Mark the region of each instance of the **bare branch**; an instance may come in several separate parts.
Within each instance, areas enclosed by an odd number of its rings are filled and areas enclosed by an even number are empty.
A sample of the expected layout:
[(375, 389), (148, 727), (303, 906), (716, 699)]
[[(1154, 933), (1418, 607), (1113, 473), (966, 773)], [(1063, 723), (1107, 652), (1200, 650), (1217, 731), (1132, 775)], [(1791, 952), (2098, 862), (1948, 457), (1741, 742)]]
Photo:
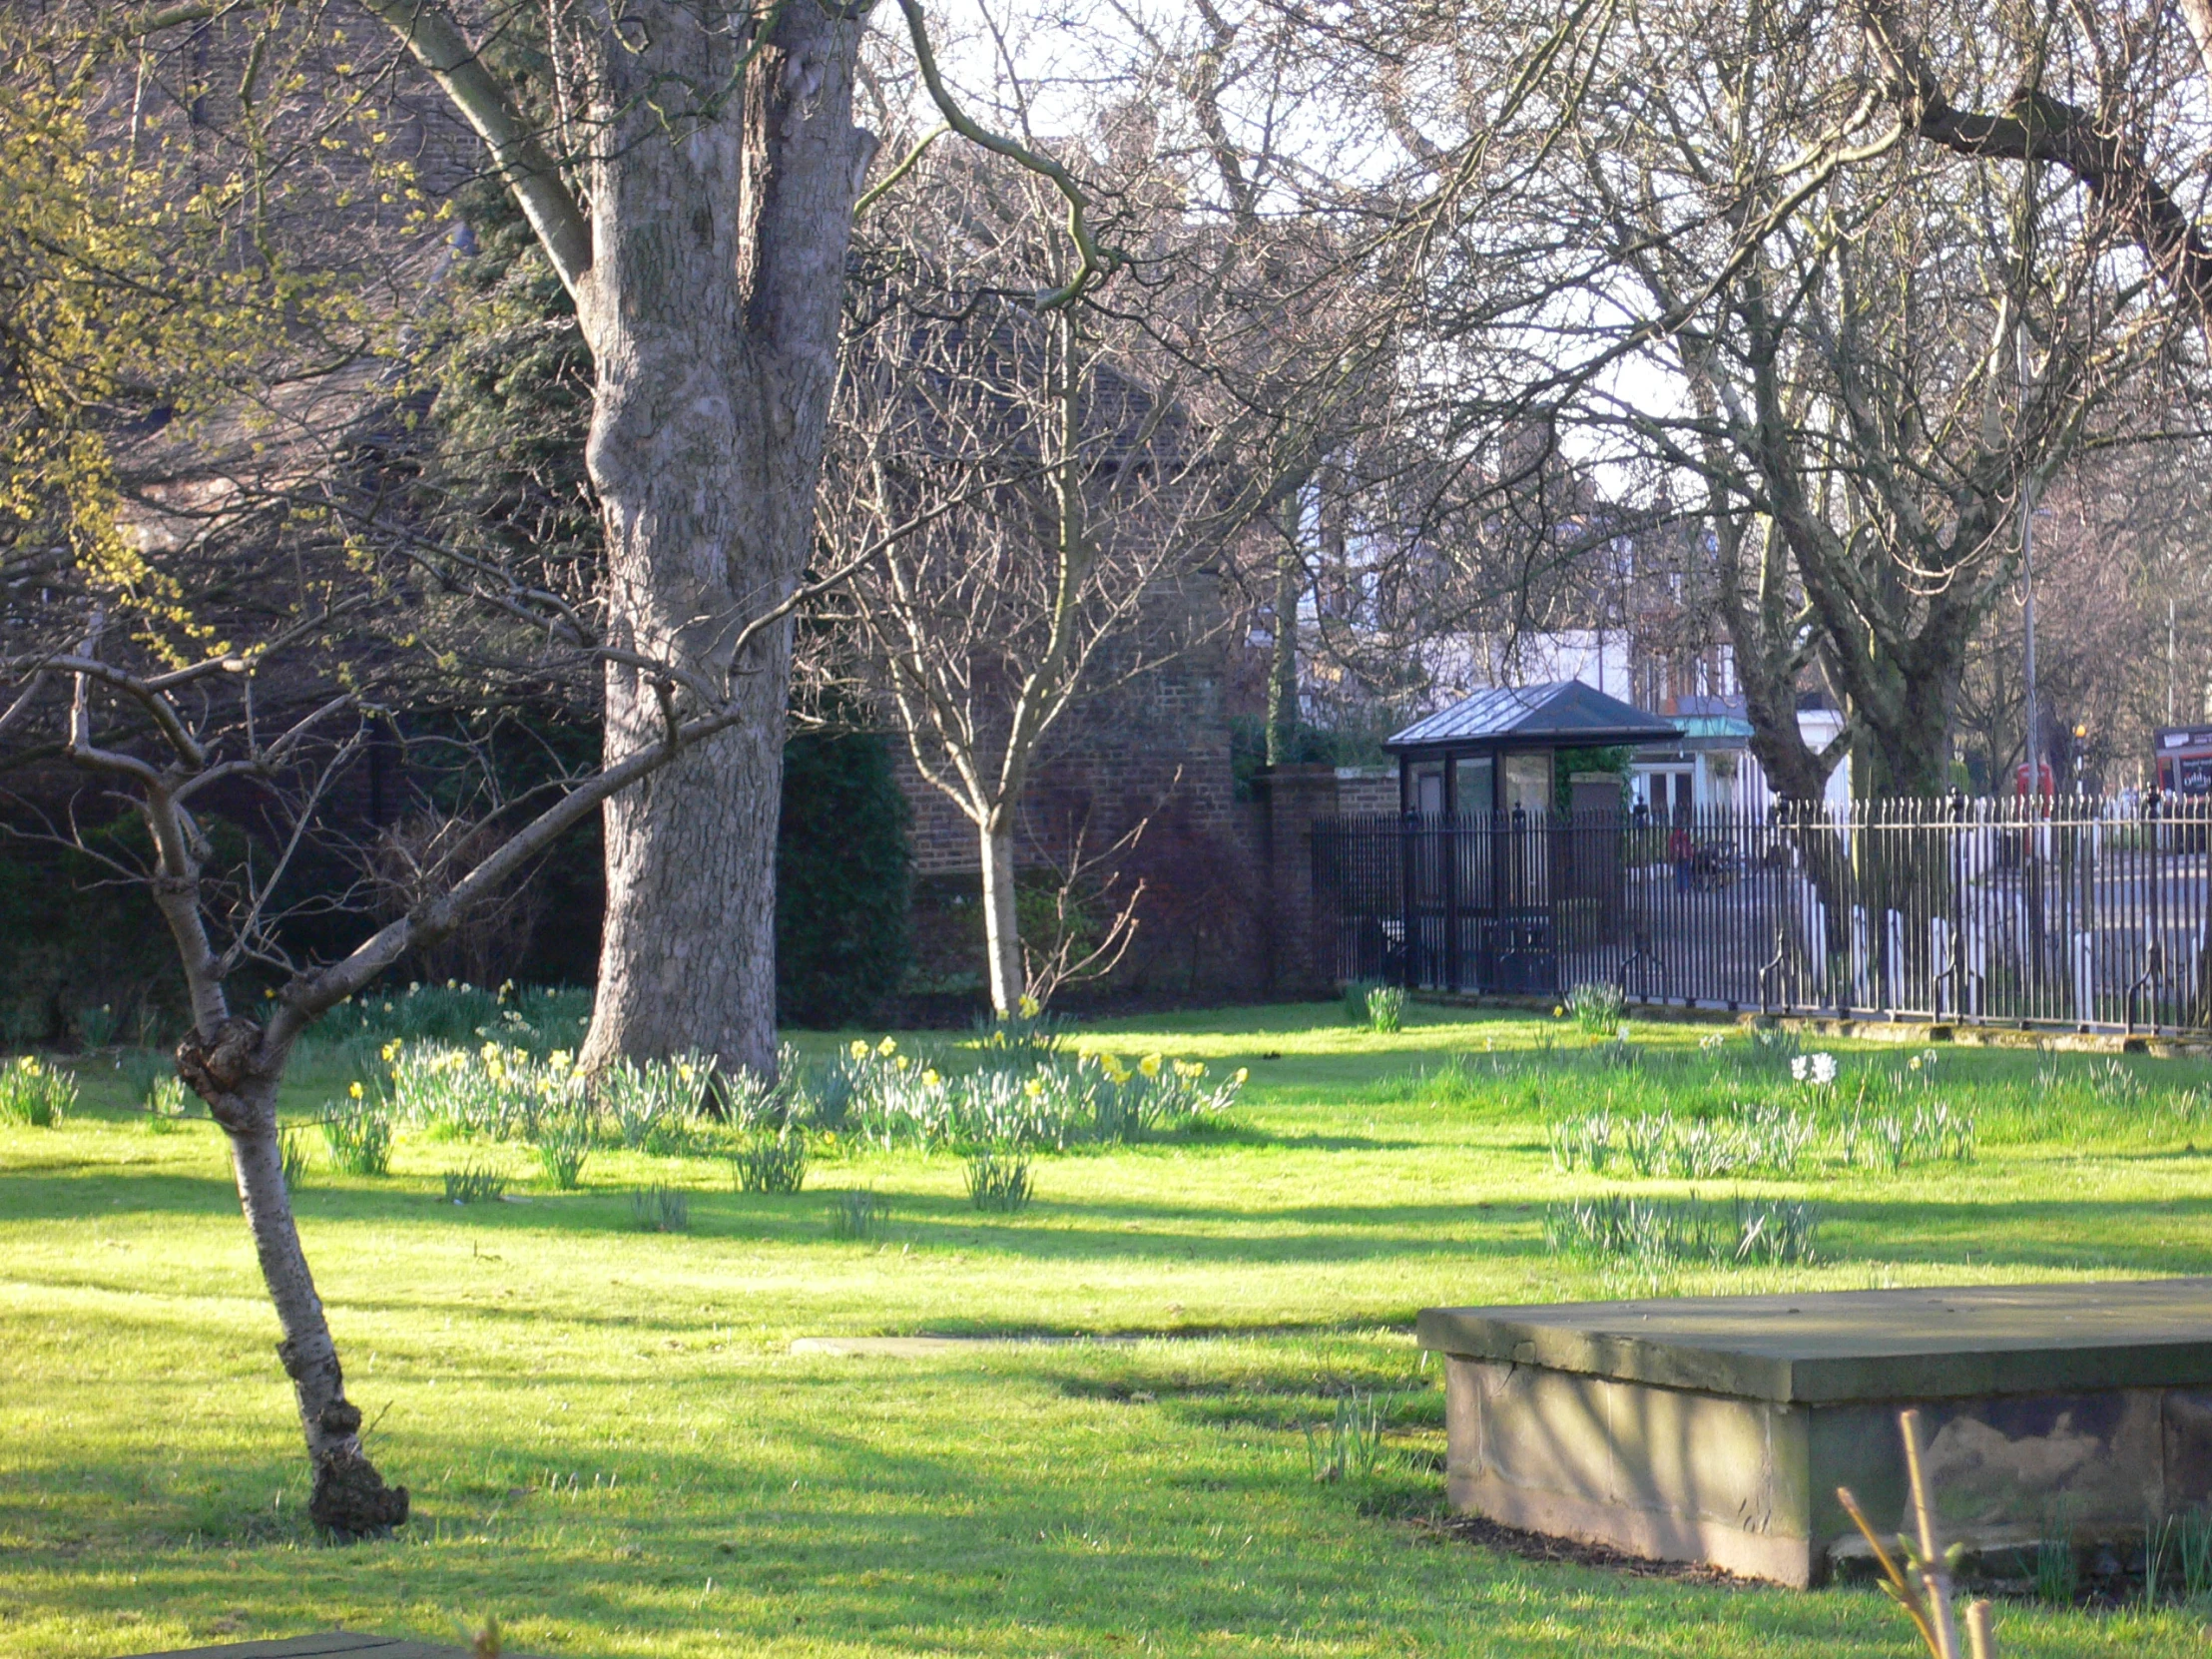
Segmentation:
[(385, 23), (430, 74), (489, 149), (494, 164), (529, 221), (560, 279), (572, 294), (579, 295), (593, 263), (590, 226), (562, 178), (557, 163), (506, 96), (453, 19), (436, 0), (360, 0), (365, 9)]

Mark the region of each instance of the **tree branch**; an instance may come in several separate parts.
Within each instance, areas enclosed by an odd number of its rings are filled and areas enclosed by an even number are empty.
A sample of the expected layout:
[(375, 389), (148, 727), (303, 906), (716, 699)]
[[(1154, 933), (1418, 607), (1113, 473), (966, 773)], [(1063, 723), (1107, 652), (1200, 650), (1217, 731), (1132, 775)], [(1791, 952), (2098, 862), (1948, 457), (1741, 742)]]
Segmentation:
[(1009, 160), (1052, 183), (1068, 205), (1066, 229), (1079, 254), (1079, 266), (1074, 276), (1060, 287), (1038, 292), (1033, 302), (1039, 311), (1069, 306), (1125, 263), (1125, 256), (1117, 249), (1101, 249), (1093, 238), (1088, 221), (1088, 201), (1080, 186), (1058, 161), (981, 127), (962, 110), (943, 82), (928, 35), (919, 0), (897, 0), (906, 19), (923, 83), (948, 127), (978, 147)]
[(2155, 176), (2139, 147), (2104, 129), (2087, 113), (2031, 87), (2019, 89), (1999, 115), (1968, 112), (1953, 108), (1891, 0), (1861, 0), (1862, 23), (1875, 53), (1894, 80), (1893, 95), (1903, 108), (1908, 126), (1920, 137), (1961, 156), (2051, 163), (2074, 177), (2112, 214), (2159, 275), (2194, 311), (2203, 327), (2212, 328), (2212, 250), (2165, 184)]
[(591, 231), (583, 212), (561, 178), (557, 163), (508, 99), (454, 21), (432, 0), (359, 0), (366, 10), (386, 24), (432, 77), (486, 145), (499, 172), (522, 209), (566, 288), (576, 297), (593, 264)]

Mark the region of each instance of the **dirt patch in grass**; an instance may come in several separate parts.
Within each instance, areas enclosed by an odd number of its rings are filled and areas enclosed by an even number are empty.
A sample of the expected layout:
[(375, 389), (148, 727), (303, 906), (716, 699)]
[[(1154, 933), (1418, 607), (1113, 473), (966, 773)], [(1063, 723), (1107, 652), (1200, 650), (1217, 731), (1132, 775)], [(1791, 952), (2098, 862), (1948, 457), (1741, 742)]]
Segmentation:
[(1623, 1553), (1605, 1546), (1510, 1527), (1479, 1516), (1431, 1515), (1414, 1520), (1416, 1526), (1453, 1540), (1480, 1545), (1527, 1560), (1607, 1569), (1636, 1578), (1655, 1578), (1722, 1587), (1760, 1588), (1762, 1582), (1704, 1564), (1648, 1559)]

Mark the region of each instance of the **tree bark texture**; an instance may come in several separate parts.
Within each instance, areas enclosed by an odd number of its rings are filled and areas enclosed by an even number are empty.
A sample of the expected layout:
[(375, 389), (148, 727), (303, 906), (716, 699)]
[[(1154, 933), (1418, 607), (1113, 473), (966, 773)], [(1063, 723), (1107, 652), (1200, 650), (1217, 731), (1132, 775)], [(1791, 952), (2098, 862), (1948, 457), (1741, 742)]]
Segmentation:
[(230, 1140), (241, 1204), (280, 1329), (278, 1357), (292, 1383), (313, 1474), (308, 1513), (316, 1524), (344, 1537), (373, 1536), (403, 1523), (409, 1514), (408, 1489), (388, 1486), (363, 1452), (360, 1439), (361, 1413), (345, 1396), (343, 1379), (329, 1327), (301, 1246), (283, 1175), (276, 1099), (283, 1059), (270, 1057), (262, 1029), (249, 1019), (225, 1018), (208, 1037), (196, 1029), (177, 1051), (180, 1075), (203, 1098)]
[[(606, 806), (607, 908), (597, 1001), (584, 1064), (699, 1049), (767, 1076), (775, 1067), (774, 866), (790, 651), (789, 623), (765, 631), (735, 657), (739, 629), (793, 592), (813, 552), (815, 503), (837, 340), (839, 296), (853, 201), (873, 145), (849, 120), (859, 22), (812, 4), (772, 11), (773, 33), (758, 43), (730, 25), (736, 15), (649, 3), (631, 10), (638, 29), (608, 43), (599, 63), (601, 127), (589, 169), (593, 262), (578, 283), (579, 314), (596, 363), (595, 407), (586, 458), (606, 516), (613, 645), (673, 659), (747, 706), (746, 717)], [(683, 691), (618, 662), (606, 674), (604, 747), (607, 763), (668, 741), (669, 711)], [(742, 90), (718, 111), (667, 113), (735, 80)]]
[(1010, 829), (989, 824), (979, 831), (989, 993), (994, 1011), (1002, 1017), (1013, 1013), (1026, 989), (1019, 926), (1013, 836)]

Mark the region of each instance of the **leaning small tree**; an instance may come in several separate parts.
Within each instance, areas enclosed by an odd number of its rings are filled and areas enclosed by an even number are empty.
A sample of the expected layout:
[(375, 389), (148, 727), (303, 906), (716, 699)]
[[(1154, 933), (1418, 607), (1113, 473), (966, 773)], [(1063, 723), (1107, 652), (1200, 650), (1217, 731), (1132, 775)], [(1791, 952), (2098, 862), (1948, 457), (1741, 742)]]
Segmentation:
[[(337, 1351), (299, 1239), (282, 1170), (276, 1101), (296, 1042), (321, 1014), (364, 989), (401, 957), (445, 936), (511, 883), (566, 831), (746, 716), (746, 702), (729, 686), (615, 646), (572, 639), (569, 650), (584, 661), (618, 661), (652, 686), (662, 721), (656, 741), (562, 787), (550, 803), (497, 838), (489, 851), (331, 962), (293, 963), (276, 936), (287, 869), (311, 835), (316, 804), (359, 753), (376, 712), (364, 696), (349, 691), (308, 706), (271, 732), (256, 715), (256, 686), (302, 678), (296, 658), (336, 619), (327, 614), (304, 621), (252, 651), (223, 653), (165, 670), (95, 618), (75, 647), (0, 660), (0, 684), (14, 694), (0, 717), (0, 738), (30, 739), (97, 777), (102, 794), (142, 821), (150, 850), (142, 878), (176, 945), (193, 1021), (176, 1054), (180, 1073), (228, 1137), (244, 1212), (282, 1334), (277, 1353), (293, 1386), (311, 1468), (310, 1518), (341, 1536), (375, 1533), (406, 1520), (407, 1489), (387, 1485), (360, 1446), (361, 1411), (347, 1399)], [(269, 865), (242, 886), (218, 867), (205, 819), (220, 800), (244, 790), (277, 801), (287, 829)], [(232, 988), (243, 974), (284, 973), (261, 1020), (238, 1007)], [(781, 624), (812, 587), (732, 630), (737, 643)]]

